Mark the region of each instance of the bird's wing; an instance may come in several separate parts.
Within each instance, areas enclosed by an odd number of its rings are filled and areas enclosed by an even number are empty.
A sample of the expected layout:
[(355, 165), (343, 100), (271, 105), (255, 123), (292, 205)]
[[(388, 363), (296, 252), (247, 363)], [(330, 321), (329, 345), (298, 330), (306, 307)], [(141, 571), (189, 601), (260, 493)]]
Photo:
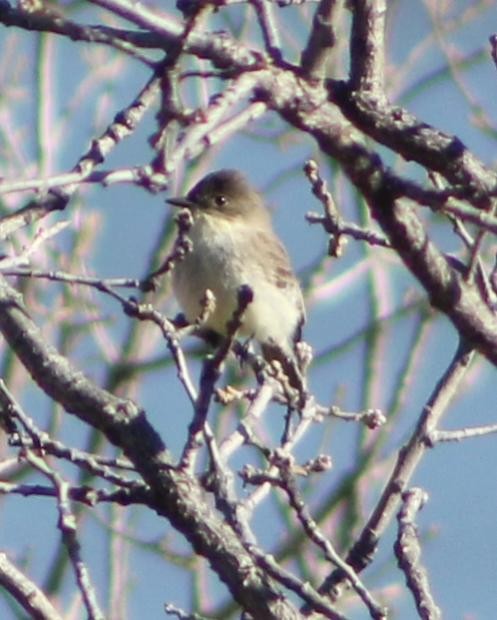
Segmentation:
[(270, 231), (254, 231), (253, 240), (254, 247), (261, 270), (267, 273), (268, 279), (281, 289), (286, 289), (288, 293), (298, 308), (301, 316), (301, 320), (296, 328), (300, 331), (296, 336), (295, 340), (300, 340), (300, 332), (306, 318), (303, 297), (300, 285), (293, 271), (288, 253), (279, 239)]

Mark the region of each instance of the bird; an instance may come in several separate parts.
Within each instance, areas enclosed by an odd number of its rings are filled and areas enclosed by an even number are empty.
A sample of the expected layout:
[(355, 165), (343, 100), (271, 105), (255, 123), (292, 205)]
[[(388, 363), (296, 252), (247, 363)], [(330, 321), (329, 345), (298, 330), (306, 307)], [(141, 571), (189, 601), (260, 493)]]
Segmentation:
[(227, 336), (228, 326), (238, 306), (238, 293), (241, 287), (249, 287), (253, 296), (243, 315), (238, 335), (259, 343), (263, 357), (268, 362), (279, 361), (290, 385), (301, 393), (304, 388), (302, 369), (296, 347), (302, 339), (302, 330), (306, 317), (304, 302), (301, 288), (292, 268), (289, 256), (283, 244), (273, 230), (270, 213), (261, 194), (253, 188), (242, 173), (233, 169), (223, 169), (206, 175), (183, 197), (167, 198), (168, 204), (190, 210), (192, 223), (188, 234), (193, 247), (173, 269), (173, 290), (188, 322), (194, 322), (202, 312), (202, 301), (208, 288), (214, 294), (215, 303), (203, 326), (221, 338)]

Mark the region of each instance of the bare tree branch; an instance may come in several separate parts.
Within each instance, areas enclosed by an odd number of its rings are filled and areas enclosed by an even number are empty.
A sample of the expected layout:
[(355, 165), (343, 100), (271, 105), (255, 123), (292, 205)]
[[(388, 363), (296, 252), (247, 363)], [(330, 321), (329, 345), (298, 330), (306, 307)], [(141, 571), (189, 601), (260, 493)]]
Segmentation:
[(45, 595), (42, 590), (31, 581), (18, 569), (10, 561), (5, 553), (0, 553), (0, 584), (8, 591), (30, 616), (36, 620), (62, 620), (62, 616), (58, 612)]

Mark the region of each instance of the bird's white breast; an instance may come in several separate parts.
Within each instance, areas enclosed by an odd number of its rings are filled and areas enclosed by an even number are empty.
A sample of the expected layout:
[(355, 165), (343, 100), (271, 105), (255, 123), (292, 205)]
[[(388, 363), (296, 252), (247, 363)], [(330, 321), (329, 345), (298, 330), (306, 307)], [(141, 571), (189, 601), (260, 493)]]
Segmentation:
[(226, 333), (226, 324), (232, 317), (237, 305), (237, 292), (240, 286), (247, 284), (252, 288), (255, 297), (245, 313), (242, 334), (247, 337), (253, 336), (260, 342), (274, 341), (287, 349), (290, 344), (295, 329), (301, 318), (300, 293), (298, 288), (279, 288), (270, 277), (270, 264), (257, 254), (261, 249), (260, 240), (256, 243), (257, 237), (261, 232), (245, 221), (227, 220), (213, 216), (200, 215), (195, 220), (189, 234), (194, 249), (175, 268), (173, 280), (176, 295), (189, 321), (194, 321), (201, 312), (200, 300), (208, 287), (213, 292), (216, 299), (215, 309), (207, 321), (206, 326), (222, 334)]

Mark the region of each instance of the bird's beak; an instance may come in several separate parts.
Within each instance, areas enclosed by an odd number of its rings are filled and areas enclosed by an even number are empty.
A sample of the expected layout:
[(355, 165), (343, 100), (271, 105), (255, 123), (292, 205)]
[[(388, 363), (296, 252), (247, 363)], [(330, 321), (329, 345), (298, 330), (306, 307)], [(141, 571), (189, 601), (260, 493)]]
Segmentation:
[(195, 207), (195, 203), (187, 198), (185, 197), (172, 197), (174, 198), (169, 198), (165, 201), (173, 206), (181, 208), (186, 208), (191, 210)]

